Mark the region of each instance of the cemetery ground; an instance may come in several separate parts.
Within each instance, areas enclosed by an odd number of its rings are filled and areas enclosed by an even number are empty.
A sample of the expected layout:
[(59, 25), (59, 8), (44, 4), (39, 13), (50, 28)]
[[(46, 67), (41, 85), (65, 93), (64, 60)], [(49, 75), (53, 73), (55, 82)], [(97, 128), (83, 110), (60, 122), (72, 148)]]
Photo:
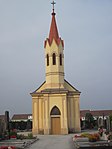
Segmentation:
[(34, 139), (24, 139), (22, 140), (18, 139), (20, 140), (16, 139), (12, 139), (0, 142), (0, 147), (1, 145), (4, 146), (9, 146), (13, 148), (14, 147), (16, 147), (18, 149), (26, 148), (33, 149), (38, 149), (36, 148), (43, 149), (55, 149), (59, 148), (66, 149), (74, 149), (74, 144), (72, 139), (73, 135), (74, 134), (70, 134), (68, 135), (39, 135)]
[[(98, 133), (98, 130), (96, 131), (91, 130), (93, 131), (88, 130), (90, 131), (84, 131), (80, 133), (76, 134), (60, 135), (39, 135), (31, 139), (31, 138), (28, 139), (23, 137), (18, 139), (13, 138), (9, 140), (4, 140), (0, 141), (0, 149), (23, 149), (21, 148), (35, 149), (39, 148), (40, 149), (55, 149), (59, 148), (66, 149), (99, 149), (99, 148), (106, 149), (112, 148), (112, 143), (107, 140), (102, 141), (98, 140), (95, 140), (94, 142), (95, 137), (99, 137), (97, 135), (93, 135)], [(19, 136), (28, 136), (29, 132), (21, 132), (20, 131)], [(6, 148), (2, 148), (6, 146), (9, 146)], [(89, 138), (91, 139), (92, 137), (92, 140), (89, 140)], [(11, 148), (8, 148), (9, 147)]]

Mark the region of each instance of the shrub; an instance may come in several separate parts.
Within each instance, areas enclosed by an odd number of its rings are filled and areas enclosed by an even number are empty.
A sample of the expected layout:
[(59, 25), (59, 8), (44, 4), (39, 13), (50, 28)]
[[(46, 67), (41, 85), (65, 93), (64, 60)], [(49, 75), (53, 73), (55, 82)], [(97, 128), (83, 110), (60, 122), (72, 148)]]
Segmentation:
[(34, 138), (32, 133), (29, 133), (28, 135), (28, 139), (33, 139)]
[(83, 137), (87, 137), (88, 139), (91, 134), (87, 133), (82, 133), (81, 136)]
[(22, 139), (20, 140), (27, 139), (34, 139), (33, 134), (31, 133), (29, 133), (28, 136), (26, 136), (23, 134), (19, 134), (17, 135), (17, 139)]
[(11, 130), (9, 134), (10, 136), (10, 138), (16, 138), (17, 136), (17, 132), (14, 128), (14, 130)]
[(22, 134), (18, 134), (17, 137), (17, 139), (24, 140), (22, 139), (26, 139), (24, 135)]

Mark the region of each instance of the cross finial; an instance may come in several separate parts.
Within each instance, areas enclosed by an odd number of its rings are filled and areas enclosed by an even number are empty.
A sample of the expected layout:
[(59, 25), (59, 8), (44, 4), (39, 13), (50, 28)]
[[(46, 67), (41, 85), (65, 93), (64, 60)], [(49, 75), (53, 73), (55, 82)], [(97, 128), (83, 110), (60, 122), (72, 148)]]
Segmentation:
[(53, 5), (53, 14), (54, 12), (54, 5), (57, 3), (53, 1), (55, 0), (52, 1), (54, 2), (50, 3)]

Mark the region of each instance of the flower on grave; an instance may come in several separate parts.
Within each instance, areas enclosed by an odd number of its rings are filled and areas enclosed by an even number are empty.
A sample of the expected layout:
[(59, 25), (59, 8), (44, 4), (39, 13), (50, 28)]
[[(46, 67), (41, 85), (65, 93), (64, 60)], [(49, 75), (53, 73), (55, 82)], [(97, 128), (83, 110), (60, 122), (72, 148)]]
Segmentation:
[(83, 137), (80, 135), (76, 135), (73, 137), (78, 138)]
[(99, 134), (97, 133), (93, 134), (92, 133), (89, 137), (89, 141), (91, 142), (95, 142), (99, 140), (100, 138)]
[(16, 139), (16, 135), (11, 135), (10, 138)]
[(16, 147), (14, 146), (0, 146), (0, 149), (16, 149)]

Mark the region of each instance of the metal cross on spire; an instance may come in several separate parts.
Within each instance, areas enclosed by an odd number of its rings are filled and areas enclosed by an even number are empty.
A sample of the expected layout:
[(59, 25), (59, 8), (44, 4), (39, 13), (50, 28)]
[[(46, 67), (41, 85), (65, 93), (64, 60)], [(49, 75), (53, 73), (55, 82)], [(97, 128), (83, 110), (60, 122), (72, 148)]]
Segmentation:
[(52, 1), (54, 2), (50, 3), (53, 5), (53, 14), (54, 12), (54, 5), (57, 3), (53, 1), (55, 0)]

